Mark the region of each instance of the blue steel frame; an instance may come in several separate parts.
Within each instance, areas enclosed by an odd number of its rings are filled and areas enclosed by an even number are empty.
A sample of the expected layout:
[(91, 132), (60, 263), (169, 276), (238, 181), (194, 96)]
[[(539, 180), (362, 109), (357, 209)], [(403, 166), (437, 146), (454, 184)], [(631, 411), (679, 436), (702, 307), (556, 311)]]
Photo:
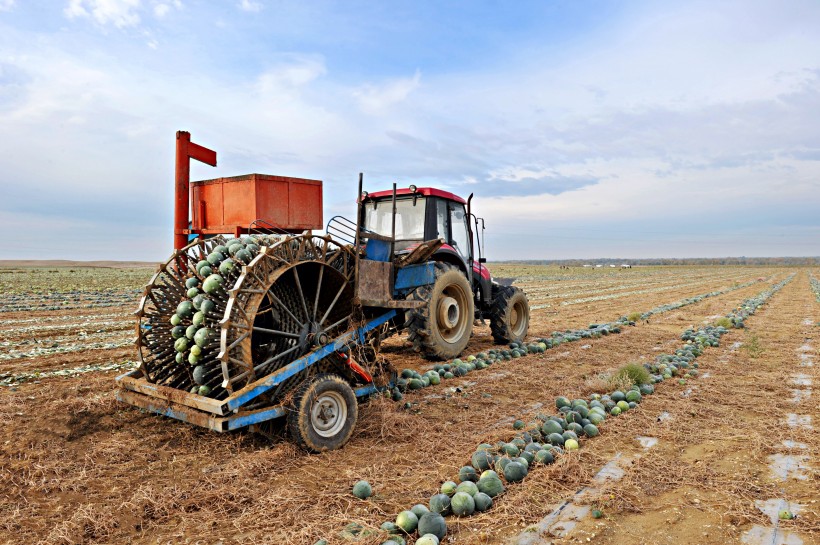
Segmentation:
[[(397, 310), (392, 309), (363, 325), (340, 336), (330, 343), (289, 364), (278, 371), (259, 380), (234, 393), (220, 404), (217, 402), (208, 407), (203, 404), (194, 405), (194, 399), (200, 397), (193, 394), (188, 394), (173, 402), (145, 393), (147, 382), (138, 390), (128, 386), (136, 380), (140, 382), (141, 372), (137, 370), (121, 375), (116, 380), (124, 388), (117, 393), (118, 400), (138, 406), (151, 412), (221, 432), (229, 431), (275, 419), (286, 415), (289, 409), (281, 405), (244, 413), (239, 410), (248, 403), (331, 354), (344, 348), (351, 340), (357, 343), (364, 344), (367, 333), (384, 324), (397, 315)], [(381, 388), (372, 383), (355, 388), (354, 392), (357, 397), (363, 397), (394, 386), (391, 381), (387, 386)]]

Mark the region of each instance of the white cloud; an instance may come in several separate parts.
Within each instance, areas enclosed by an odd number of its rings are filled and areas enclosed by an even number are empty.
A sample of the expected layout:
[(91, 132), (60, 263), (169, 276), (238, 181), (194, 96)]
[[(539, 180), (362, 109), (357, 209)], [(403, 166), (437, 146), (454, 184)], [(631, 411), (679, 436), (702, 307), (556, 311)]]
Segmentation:
[(165, 17), (170, 10), (171, 9), (169, 5), (163, 3), (159, 3), (154, 6), (154, 13), (157, 18), (161, 18)]
[(421, 73), (418, 69), (412, 78), (398, 78), (379, 85), (367, 84), (353, 91), (353, 95), (358, 101), (362, 110), (370, 114), (378, 114), (390, 107), (404, 101), (414, 91), (419, 88), (421, 81)]
[(110, 24), (118, 28), (122, 28), (137, 25), (141, 21), (138, 12), (141, 4), (140, 0), (71, 0), (63, 13), (70, 19), (81, 18), (91, 18), (97, 23), (104, 26)]
[(262, 10), (262, 4), (258, 2), (251, 0), (240, 0), (238, 5), (241, 10), (248, 12), (258, 12)]
[(15, 0), (0, 0), (0, 11), (9, 11), (13, 8), (15, 4)]

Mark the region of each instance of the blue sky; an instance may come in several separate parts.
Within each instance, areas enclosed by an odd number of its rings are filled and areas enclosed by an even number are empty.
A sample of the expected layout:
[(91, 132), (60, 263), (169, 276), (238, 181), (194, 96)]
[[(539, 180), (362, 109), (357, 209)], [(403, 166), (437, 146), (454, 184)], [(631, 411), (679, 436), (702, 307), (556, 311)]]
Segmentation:
[(465, 195), (474, 192), (474, 209), (487, 220), (487, 249), (491, 259), (820, 255), (820, 3), (815, 1), (639, 2), (540, 1), (536, 2), (268, 2), (261, 0), (64, 0), (44, 1), (0, 0), (0, 230), (6, 234), (0, 259), (47, 258), (161, 260), (171, 250), (174, 132), (189, 129), (195, 141), (219, 151), (220, 167), (194, 166), (194, 179), (254, 172), (319, 178), (325, 181), (325, 216), (352, 215), (357, 172), (365, 171), (367, 189), (386, 188), (391, 183), (439, 186)]

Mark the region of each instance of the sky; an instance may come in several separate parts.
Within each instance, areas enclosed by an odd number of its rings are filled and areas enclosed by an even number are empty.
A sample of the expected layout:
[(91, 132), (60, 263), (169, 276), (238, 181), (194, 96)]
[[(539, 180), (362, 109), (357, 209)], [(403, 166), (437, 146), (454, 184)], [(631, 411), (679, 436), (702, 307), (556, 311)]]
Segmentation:
[(486, 253), (490, 260), (622, 257), (819, 256), (820, 245), (820, 2), (812, 0), (751, 1), (454, 1), (72, 0), (0, 0), (0, 259), (165, 260), (172, 250), (174, 146), (176, 130), (190, 130), (194, 141), (217, 151), (219, 166), (192, 165), (193, 180), (257, 172), (324, 180), (324, 221), (337, 214), (353, 217), (358, 172), (364, 172), (366, 190), (386, 189), (392, 184), (440, 187), (464, 196), (474, 193), (473, 210), (485, 219)]

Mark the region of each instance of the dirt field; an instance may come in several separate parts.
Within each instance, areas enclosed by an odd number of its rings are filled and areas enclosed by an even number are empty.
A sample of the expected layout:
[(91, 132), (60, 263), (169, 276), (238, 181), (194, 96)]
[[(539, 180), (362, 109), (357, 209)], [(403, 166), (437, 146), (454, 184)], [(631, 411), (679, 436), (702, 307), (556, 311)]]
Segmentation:
[[(523, 482), (509, 485), (488, 512), (463, 519), (448, 517), (448, 544), (541, 543), (789, 543), (820, 543), (818, 404), (812, 393), (820, 334), (820, 304), (810, 284), (810, 273), (820, 278), (820, 270), (756, 267), (643, 267), (625, 270), (493, 265), (494, 275), (516, 278), (533, 306), (530, 338), (656, 309), (654, 314), (617, 334), (571, 342), (407, 394), (400, 404), (378, 397), (361, 406), (358, 430), (344, 450), (317, 455), (301, 453), (283, 437), (273, 442), (249, 433), (216, 434), (117, 403), (113, 378), (135, 359), (132, 343), (137, 292), (150, 276), (151, 269), (37, 269), (35, 280), (20, 284), (28, 269), (0, 268), (0, 415), (5, 423), (0, 438), (0, 543), (258, 543), (310, 545), (322, 537), (332, 544), (350, 541), (339, 534), (352, 522), (365, 528), (354, 543), (377, 544), (388, 538), (377, 527), (417, 503), (426, 504), (444, 480), (454, 480), (479, 444), (514, 438), (513, 420), (533, 421), (537, 413), (556, 414), (555, 397), (585, 398), (606, 386), (605, 376), (630, 362), (651, 362), (657, 354), (674, 352), (686, 327), (708, 324), (794, 273), (794, 277), (738, 329), (732, 329), (699, 357), (699, 377), (665, 381), (635, 409), (601, 423), (601, 436), (582, 441), (580, 450), (559, 456), (554, 465), (532, 467)], [(400, 336), (387, 342), (382, 353), (396, 368), (430, 369)], [(493, 348), (488, 326), (477, 328), (466, 355)], [(376, 495), (368, 501), (356, 500), (349, 491), (359, 478), (371, 482)], [(615, 465), (617, 478), (595, 478), (600, 469)], [(709, 294), (703, 299), (673, 308), (672, 302)], [(602, 519), (585, 514), (588, 507), (602, 510)], [(780, 520), (780, 510), (797, 514), (793, 520)]]

